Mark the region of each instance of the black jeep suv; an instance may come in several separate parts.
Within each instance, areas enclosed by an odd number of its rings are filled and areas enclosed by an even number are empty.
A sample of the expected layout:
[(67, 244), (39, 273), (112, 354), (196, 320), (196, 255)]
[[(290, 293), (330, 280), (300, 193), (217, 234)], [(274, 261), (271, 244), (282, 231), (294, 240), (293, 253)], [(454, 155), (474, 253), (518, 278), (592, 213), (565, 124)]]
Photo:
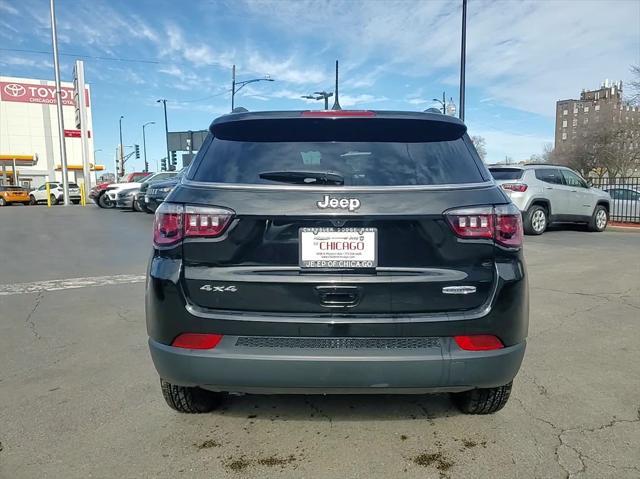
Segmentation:
[(236, 112), (214, 120), (209, 135), (185, 176), (156, 211), (153, 253), (148, 270), (146, 314), (151, 353), (167, 404), (180, 412), (204, 412), (213, 409), (225, 393), (413, 393), (450, 392), (462, 412), (478, 414), (492, 413), (504, 407), (524, 355), (528, 323), (528, 291), (523, 254), (521, 215), (494, 181), (475, 151), (462, 121), (435, 113), (356, 111)]

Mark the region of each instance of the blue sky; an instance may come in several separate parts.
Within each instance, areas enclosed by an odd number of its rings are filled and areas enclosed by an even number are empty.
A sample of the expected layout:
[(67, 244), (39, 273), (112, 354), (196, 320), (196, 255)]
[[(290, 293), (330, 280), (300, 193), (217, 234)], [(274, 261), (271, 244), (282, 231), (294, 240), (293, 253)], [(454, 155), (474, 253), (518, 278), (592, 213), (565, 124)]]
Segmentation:
[[(212, 119), (230, 109), (231, 64), (236, 64), (238, 80), (270, 75), (276, 82), (249, 84), (236, 99), (236, 103), (251, 110), (296, 109), (319, 107), (321, 103), (302, 100), (299, 96), (323, 89), (333, 90), (333, 62), (339, 58), (341, 66), (340, 100), (343, 108), (423, 110), (434, 105), (431, 99), (445, 92), (458, 103), (458, 80), (461, 1), (260, 1), (254, 0), (188, 1), (57, 0), (60, 53), (144, 60), (158, 63), (129, 62), (85, 59), (86, 78), (92, 84), (95, 139), (99, 162), (111, 166), (118, 139), (118, 117), (124, 115), (124, 144), (141, 143), (141, 124), (153, 120), (157, 124), (147, 128), (147, 147), (152, 166), (165, 152), (162, 110), (155, 99), (168, 98), (169, 130), (205, 129)], [(629, 81), (629, 65), (640, 63), (640, 0), (582, 1), (578, 0), (500, 1), (469, 0), (468, 19), (467, 107), (466, 118), (470, 134), (486, 137), (489, 163), (502, 160), (507, 155), (516, 160), (525, 159), (553, 141), (555, 100), (579, 96), (580, 89), (596, 87), (605, 79)], [(50, 50), (49, 10), (47, 0), (0, 0), (0, 48)], [(0, 50), (0, 75), (53, 79), (51, 55)], [(62, 79), (70, 81), (74, 56), (61, 56)], [(141, 160), (132, 166), (141, 169)]]

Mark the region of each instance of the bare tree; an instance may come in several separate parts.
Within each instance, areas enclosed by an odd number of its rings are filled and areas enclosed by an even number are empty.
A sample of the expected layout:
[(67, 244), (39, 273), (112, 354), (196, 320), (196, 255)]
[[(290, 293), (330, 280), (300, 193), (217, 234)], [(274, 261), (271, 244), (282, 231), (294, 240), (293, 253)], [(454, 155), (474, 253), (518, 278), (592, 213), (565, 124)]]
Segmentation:
[(486, 151), (486, 142), (484, 137), (477, 135), (473, 135), (475, 136), (471, 136), (471, 140), (475, 147), (479, 155), (483, 162), (485, 161), (487, 152)]
[(629, 86), (630, 93), (628, 99), (629, 102), (636, 105), (640, 105), (640, 65), (632, 65), (631, 68), (632, 79)]
[(611, 178), (627, 175), (632, 168), (640, 163), (640, 126), (634, 123), (627, 123), (623, 124), (612, 124), (607, 127), (592, 128), (585, 132), (583, 138), (570, 149), (565, 149), (560, 152), (554, 153), (555, 159), (558, 163), (569, 166), (579, 171), (585, 177), (595, 173), (599, 178), (607, 175)]
[(547, 143), (543, 146), (543, 150), (541, 154), (534, 154), (530, 156), (529, 161), (531, 163), (553, 163), (555, 160), (555, 151), (552, 144)]

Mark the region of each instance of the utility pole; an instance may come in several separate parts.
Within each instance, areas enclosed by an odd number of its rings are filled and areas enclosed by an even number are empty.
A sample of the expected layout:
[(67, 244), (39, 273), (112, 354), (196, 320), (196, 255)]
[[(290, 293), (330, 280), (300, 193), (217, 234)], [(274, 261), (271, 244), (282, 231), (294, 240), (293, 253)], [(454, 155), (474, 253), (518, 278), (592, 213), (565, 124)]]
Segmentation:
[(235, 95), (236, 75), (236, 66), (237, 65), (233, 64), (232, 71), (232, 80), (231, 107), (231, 111), (233, 111), (235, 106), (234, 99), (235, 99)]
[(462, 23), (461, 46), (461, 60), (460, 73), (459, 114), (460, 120), (464, 121), (465, 115), (465, 75), (466, 53), (466, 26), (467, 4), (467, 0), (462, 0)]
[(339, 84), (338, 86), (339, 80), (339, 65), (338, 60), (336, 60), (335, 65), (335, 90), (334, 103), (332, 109), (333, 110), (342, 110), (342, 109), (339, 103), (339, 97), (338, 99), (339, 94), (338, 90)]
[(167, 104), (167, 99), (159, 99), (158, 98), (157, 103), (163, 103), (164, 111), (165, 130), (166, 144), (167, 158), (171, 157), (170, 156), (169, 152), (168, 135), (168, 128), (167, 111), (166, 102)]
[(59, 64), (55, 10), (54, 0), (50, 0), (51, 29), (52, 37), (54, 68), (56, 91), (56, 96), (58, 123), (58, 128), (60, 149), (63, 189), (64, 201), (64, 205), (67, 206), (71, 205), (69, 194), (69, 189), (66, 148), (64, 130), (64, 119), (63, 117), (61, 87)]
[(119, 149), (119, 168), (117, 168), (121, 171), (116, 171), (116, 183), (119, 177), (124, 177), (124, 149), (122, 133), (122, 119), (125, 117), (121, 115), (119, 119), (119, 142), (120, 140)]
[(149, 125), (155, 124), (155, 122), (151, 121), (153, 122), (148, 122), (144, 124), (143, 124), (142, 128), (143, 134), (143, 150), (144, 156), (145, 170), (143, 171), (148, 172), (149, 170), (149, 164), (147, 160), (146, 149), (145, 127)]

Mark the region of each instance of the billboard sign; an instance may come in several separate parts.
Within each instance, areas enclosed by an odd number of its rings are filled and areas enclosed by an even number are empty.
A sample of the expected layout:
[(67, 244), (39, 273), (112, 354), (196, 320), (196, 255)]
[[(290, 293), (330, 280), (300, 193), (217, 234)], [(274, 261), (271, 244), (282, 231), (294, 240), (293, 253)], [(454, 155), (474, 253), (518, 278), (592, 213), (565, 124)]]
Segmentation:
[[(56, 90), (55, 86), (14, 82), (0, 82), (0, 100), (4, 101), (41, 104), (56, 104)], [(61, 87), (62, 104), (66, 106), (74, 106), (74, 89), (71, 87)], [(89, 107), (89, 97), (88, 90), (85, 88), (85, 103)]]

